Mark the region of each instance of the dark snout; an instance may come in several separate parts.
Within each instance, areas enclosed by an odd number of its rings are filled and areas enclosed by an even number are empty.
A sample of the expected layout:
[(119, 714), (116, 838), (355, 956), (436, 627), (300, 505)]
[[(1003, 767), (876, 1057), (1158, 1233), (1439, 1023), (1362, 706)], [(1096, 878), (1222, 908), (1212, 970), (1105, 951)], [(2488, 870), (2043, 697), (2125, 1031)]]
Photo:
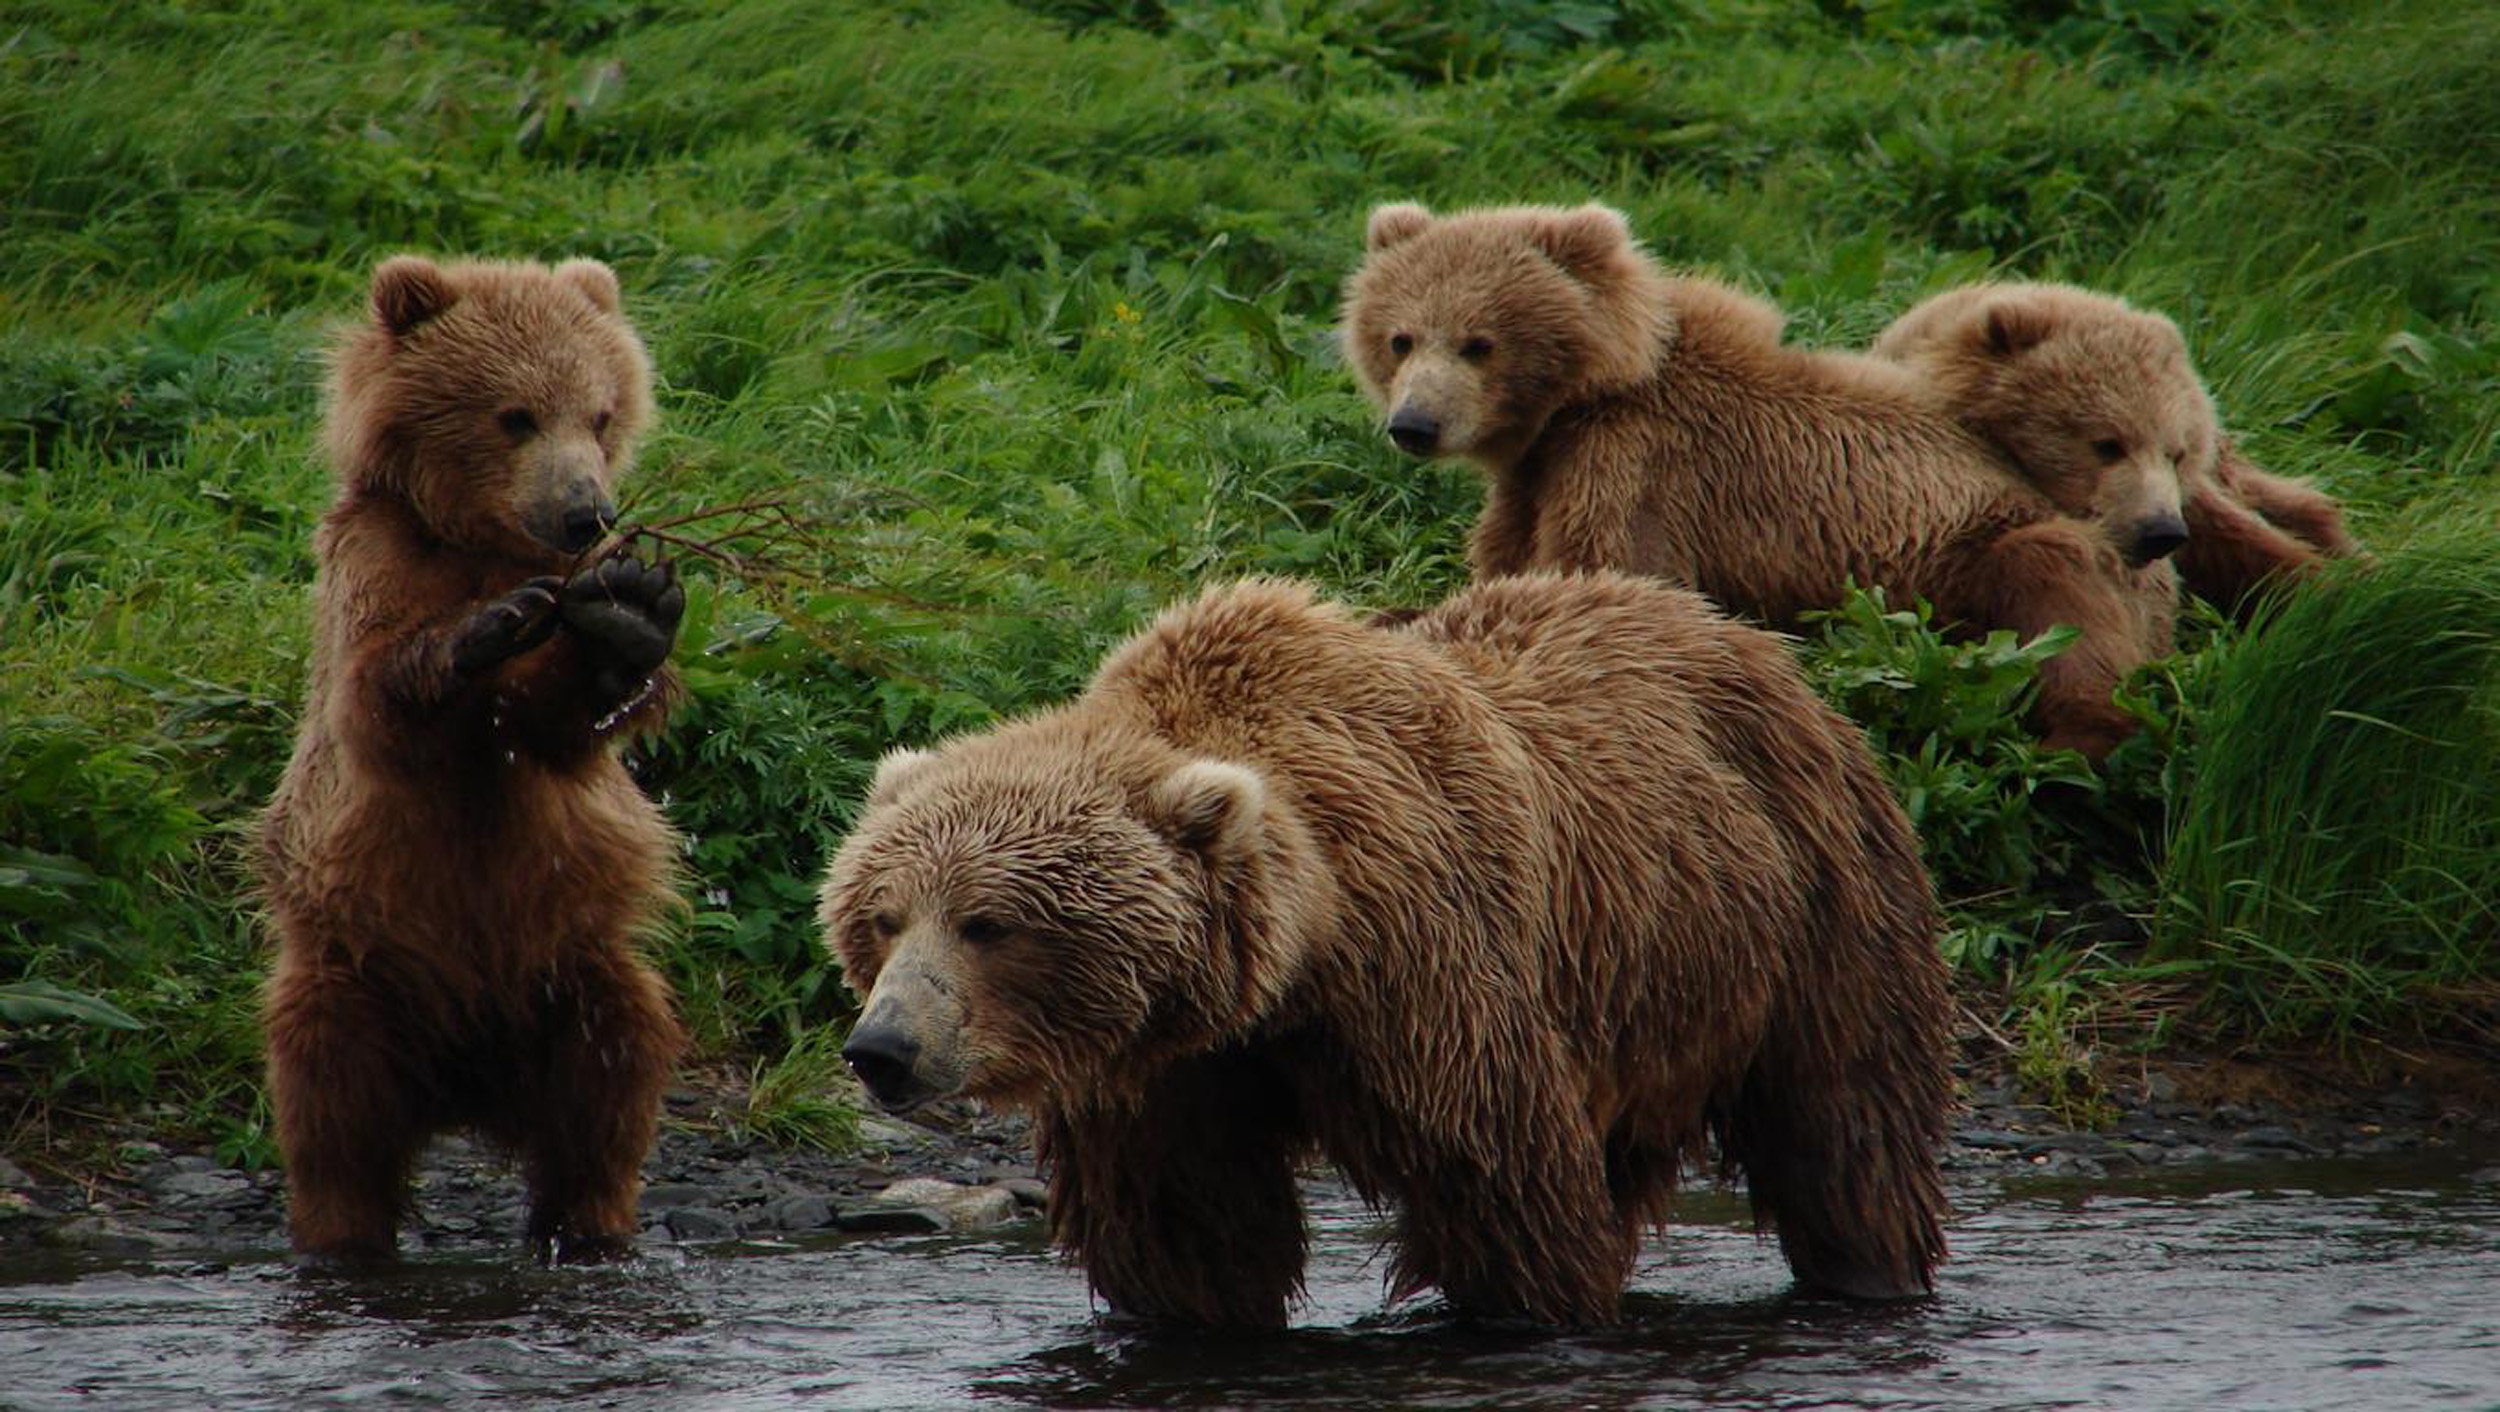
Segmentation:
[(616, 522), (618, 508), (596, 480), (586, 475), (577, 475), (546, 496), (525, 515), (525, 525), (532, 537), (553, 549), (575, 554), (594, 546)]
[(616, 521), (617, 509), (613, 501), (595, 481), (582, 481), (570, 488), (563, 502), (558, 527), (561, 538), (560, 547), (570, 552), (578, 552), (594, 546)]
[(567, 549), (577, 551), (591, 547), (615, 524), (618, 510), (611, 499), (594, 485), (587, 500), (576, 500), (565, 509), (561, 527)]
[(2139, 567), (2153, 563), (2175, 552), (2188, 541), (2189, 531), (2182, 518), (2175, 514), (2164, 514), (2149, 518), (2137, 525), (2127, 554), (2132, 564)]
[(1402, 408), (1393, 415), (1388, 424), (1388, 434), (1400, 450), (1417, 457), (1429, 457), (1437, 450), (1440, 441), (1441, 425), (1438, 419), (1411, 406)]
[(909, 1107), (925, 1096), (913, 1070), (920, 1053), (920, 1043), (891, 1025), (862, 1025), (854, 1030), (841, 1053), (878, 1105), (895, 1112)]

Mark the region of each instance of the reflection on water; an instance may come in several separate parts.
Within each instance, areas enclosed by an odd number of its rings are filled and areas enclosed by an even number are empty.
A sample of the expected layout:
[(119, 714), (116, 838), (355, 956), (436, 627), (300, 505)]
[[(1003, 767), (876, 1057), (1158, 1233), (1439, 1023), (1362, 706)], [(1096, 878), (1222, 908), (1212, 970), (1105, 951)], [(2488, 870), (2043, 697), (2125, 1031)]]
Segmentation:
[(1034, 1240), (846, 1240), (659, 1253), (619, 1266), (544, 1271), (519, 1260), (425, 1258), (357, 1277), (296, 1274), (267, 1249), (224, 1253), (224, 1264), (13, 1257), (0, 1275), (0, 1407), (229, 1408), (355, 1404), (658, 1407), (1428, 1407), (2500, 1407), (2500, 1168), (2380, 1162), (2218, 1167), (2146, 1179), (1964, 1188), (1942, 1292), (1926, 1304), (1872, 1310), (1791, 1296), (1775, 1250), (1751, 1237), (1738, 1202), (1700, 1198), (1642, 1266), (1621, 1328), (1572, 1336), (1456, 1324), (1426, 1305), (1384, 1312), (1370, 1219), (1334, 1188), (1316, 1188), (1311, 1300), (1289, 1334), (1230, 1338), (1152, 1330), (1094, 1317), (1079, 1277)]

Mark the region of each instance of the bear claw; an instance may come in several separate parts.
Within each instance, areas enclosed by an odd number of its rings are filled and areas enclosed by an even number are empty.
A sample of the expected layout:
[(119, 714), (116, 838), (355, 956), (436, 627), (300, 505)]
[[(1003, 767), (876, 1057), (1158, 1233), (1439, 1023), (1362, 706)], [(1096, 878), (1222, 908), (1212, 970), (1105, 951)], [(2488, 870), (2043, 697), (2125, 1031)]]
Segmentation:
[(557, 593), (561, 585), (554, 577), (535, 578), (487, 603), (470, 616), (455, 638), (452, 649), (453, 667), (463, 675), (472, 674), (539, 646), (553, 631), (557, 622)]

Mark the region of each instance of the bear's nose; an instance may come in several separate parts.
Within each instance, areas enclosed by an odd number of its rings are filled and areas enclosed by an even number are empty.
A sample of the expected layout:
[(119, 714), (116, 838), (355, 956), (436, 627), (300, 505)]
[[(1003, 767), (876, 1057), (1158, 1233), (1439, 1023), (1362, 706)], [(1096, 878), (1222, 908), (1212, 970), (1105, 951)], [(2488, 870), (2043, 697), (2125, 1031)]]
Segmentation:
[(2130, 557), (2137, 566), (2147, 565), (2168, 556), (2183, 546), (2189, 537), (2188, 529), (2181, 518), (2174, 514), (2165, 514), (2149, 519), (2138, 526)]
[(841, 1054), (880, 1105), (893, 1109), (909, 1099), (914, 1088), (913, 1065), (920, 1052), (919, 1042), (890, 1025), (868, 1025), (855, 1029), (843, 1048)]
[(613, 504), (603, 494), (591, 503), (575, 505), (564, 512), (561, 525), (565, 550), (577, 552), (592, 547), (614, 523), (616, 511)]
[(1441, 429), (1438, 419), (1411, 407), (1400, 409), (1390, 420), (1387, 430), (1392, 440), (1403, 452), (1418, 457), (1430, 456), (1437, 448)]

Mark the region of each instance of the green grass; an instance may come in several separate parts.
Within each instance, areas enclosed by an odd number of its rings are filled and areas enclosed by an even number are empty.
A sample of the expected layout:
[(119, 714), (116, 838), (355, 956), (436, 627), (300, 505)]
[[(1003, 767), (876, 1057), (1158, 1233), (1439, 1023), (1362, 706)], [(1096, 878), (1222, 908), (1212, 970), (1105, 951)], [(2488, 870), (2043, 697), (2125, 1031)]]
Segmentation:
[[(2374, 543), (2392, 545), (2435, 503), (2486, 529), (2500, 384), (2500, 17), (2470, 7), (1946, 0), (1229, 5), (1125, 0), (842, 7), (799, 0), (113, 5), (60, 0), (0, 8), (0, 987), (49, 986), (118, 1006), (135, 1031), (13, 1002), (0, 1021), (0, 1086), (25, 1146), (90, 1117), (134, 1119), (264, 1154), (251, 1006), (263, 964), (239, 844), (282, 759), (303, 683), (311, 527), (329, 492), (315, 449), (320, 348), (380, 257), (402, 249), (612, 261), (661, 370), (663, 415), (631, 505), (658, 514), (788, 489), (832, 546), (798, 566), (817, 588), (770, 598), (701, 575), (681, 653), (693, 703), (642, 766), (694, 846), (692, 915), (661, 955), (704, 1050), (767, 1068), (847, 1006), (807, 926), (808, 891), (878, 752), (1065, 695), (1153, 606), (1209, 577), (1252, 570), (1308, 574), (1360, 602), (1423, 602), (1459, 583), (1474, 475), (1398, 460), (1331, 351), (1333, 304), (1372, 201), (1609, 200), (1661, 253), (1776, 296), (1803, 340), (1863, 340), (1922, 293), (1995, 270), (2103, 285), (2178, 315), (2233, 427), (2260, 460), (2345, 495)], [(2375, 863), (2317, 875), (2245, 842), (2340, 784), (2312, 770), (2239, 794), (2225, 762), (2279, 753), (2221, 684), (2296, 676), (2300, 634), (2350, 632), (2388, 655), (2354, 689), (2405, 693), (2423, 615), (2391, 587), (2338, 627), (2313, 607), (2155, 670), (2141, 686), (2153, 740), (2089, 784), (2008, 732), (2026, 669), (2014, 644), (1951, 649), (1865, 605), (1809, 652), (1816, 672), (1878, 732), (1955, 906), (1954, 959), (2012, 1027), (2060, 1026), (2136, 976), (2190, 974), (2221, 1024), (2308, 1034), (2454, 1023), (2494, 971), (2489, 920), (2461, 894), (2424, 923), (2446, 961), (2363, 932), (2288, 931), (2312, 884), (2367, 898)], [(2372, 859), (2480, 827), (2425, 754), (2336, 840)]]

